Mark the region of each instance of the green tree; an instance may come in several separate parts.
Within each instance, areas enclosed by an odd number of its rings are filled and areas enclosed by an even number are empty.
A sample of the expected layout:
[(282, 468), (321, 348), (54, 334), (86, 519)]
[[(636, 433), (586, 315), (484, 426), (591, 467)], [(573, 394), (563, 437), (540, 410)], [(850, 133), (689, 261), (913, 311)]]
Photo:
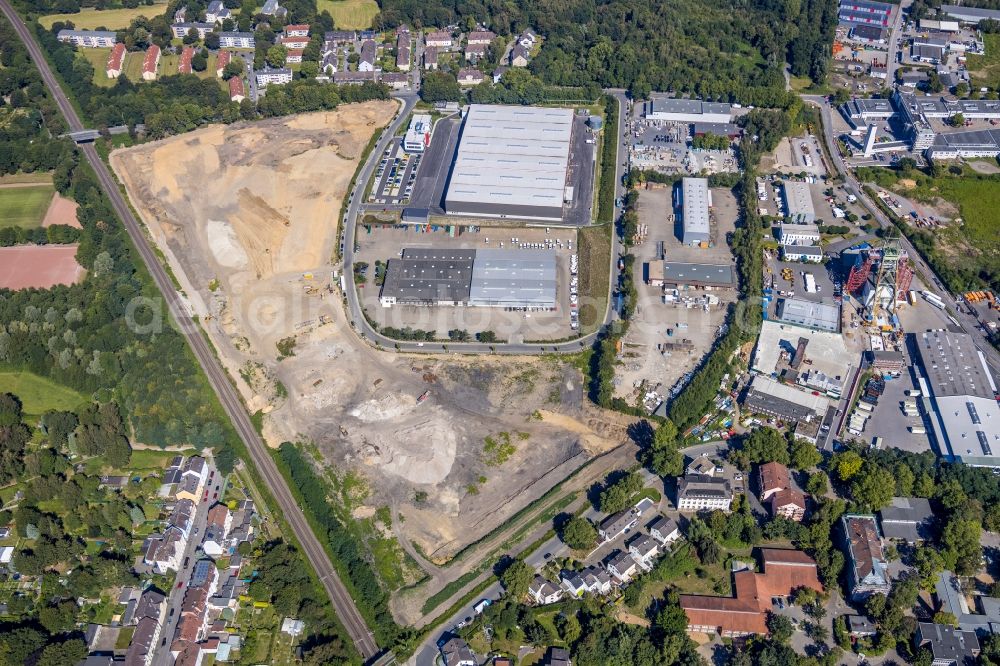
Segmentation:
[(817, 466), (822, 460), (822, 456), (815, 445), (801, 439), (795, 439), (791, 446), (791, 465), (794, 469), (803, 470), (808, 470)]
[(836, 455), (833, 462), (833, 467), (836, 471), (839, 479), (846, 482), (850, 480), (861, 470), (863, 461), (859, 454), (852, 450), (848, 450)]
[(789, 464), (790, 460), (787, 441), (782, 434), (773, 428), (767, 427), (761, 427), (756, 429), (744, 440), (742, 448), (750, 462), (758, 463), (777, 462), (785, 465)]
[(81, 639), (71, 639), (66, 641), (47, 645), (43, 650), (37, 662), (37, 666), (61, 666), (78, 663), (86, 657), (88, 653), (86, 644)]
[(828, 489), (828, 480), (826, 474), (821, 471), (817, 471), (809, 475), (806, 485), (806, 491), (818, 497), (824, 495)]
[(854, 476), (851, 486), (851, 496), (858, 503), (870, 511), (875, 511), (889, 504), (892, 498), (895, 487), (895, 480), (890, 472), (876, 463), (869, 461), (862, 466), (861, 472)]
[(462, 92), (455, 76), (448, 72), (438, 70), (429, 72), (424, 75), (421, 85), (420, 95), (422, 100), (429, 103), (441, 101), (452, 101), (456, 102), (462, 100)]
[(522, 559), (514, 559), (504, 570), (500, 577), (500, 581), (506, 592), (512, 599), (519, 600), (525, 596), (534, 577), (534, 571)]
[(270, 67), (277, 68), (281, 68), (285, 66), (287, 54), (287, 49), (282, 45), (274, 45), (269, 48), (266, 53), (265, 60)]
[(944, 549), (942, 556), (947, 567), (960, 576), (967, 576), (975, 574), (981, 568), (982, 548), (980, 543), (981, 533), (981, 527), (978, 521), (958, 519), (953, 517), (946, 524), (942, 533), (941, 540)]
[(245, 67), (245, 61), (241, 58), (234, 58), (223, 68), (223, 79), (227, 81), (235, 76), (240, 76), (244, 73)]
[(790, 619), (784, 616), (772, 613), (768, 615), (766, 623), (772, 639), (780, 643), (786, 643), (790, 639), (793, 632), (793, 627)]
[(592, 523), (585, 518), (578, 516), (573, 516), (562, 529), (562, 539), (569, 547), (578, 550), (588, 550), (592, 548), (597, 544), (598, 534), (596, 529)]

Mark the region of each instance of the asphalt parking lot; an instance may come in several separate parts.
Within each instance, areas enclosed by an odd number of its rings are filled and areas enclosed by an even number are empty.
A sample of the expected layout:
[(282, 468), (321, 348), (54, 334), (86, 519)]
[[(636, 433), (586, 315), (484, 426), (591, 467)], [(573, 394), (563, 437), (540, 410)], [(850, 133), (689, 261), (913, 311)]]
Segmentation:
[(931, 449), (930, 441), (927, 434), (916, 434), (909, 431), (910, 426), (924, 426), (926, 430), (930, 430), (927, 412), (919, 398), (916, 399), (919, 415), (910, 417), (903, 413), (901, 405), (907, 398), (906, 391), (916, 388), (912, 368), (908, 367), (900, 376), (886, 382), (886, 387), (862, 433), (867, 443), (871, 444), (875, 437), (882, 437), (884, 447), (896, 448), (914, 453), (920, 453)]
[[(769, 276), (773, 288), (777, 291), (793, 292), (795, 298), (817, 303), (833, 303), (835, 274), (823, 264), (817, 264), (781, 261), (772, 253), (768, 253), (767, 260), (767, 266), (772, 270)], [(813, 274), (817, 290), (813, 293), (806, 292), (803, 272)], [(785, 267), (792, 271), (792, 282), (785, 280), (782, 276), (782, 271)]]
[(381, 204), (403, 204), (409, 200), (410, 190), (416, 178), (422, 158), (420, 154), (411, 154), (404, 151), (402, 145), (402, 138), (393, 140), (385, 151), (375, 171), (373, 188), (369, 198), (369, 202)]
[[(564, 229), (478, 227), (457, 227), (458, 233), (453, 237), (442, 227), (432, 230), (410, 225), (386, 226), (373, 225), (370, 232), (359, 230), (356, 263), (364, 262), (368, 264), (367, 282), (359, 290), (360, 301), (369, 318), (381, 327), (409, 328), (435, 331), (436, 337), (448, 340), (448, 332), (454, 329), (464, 330), (471, 334), (492, 330), (500, 341), (527, 342), (566, 339), (578, 333), (571, 328), (570, 279), (570, 257), (577, 249), (576, 232)], [(548, 241), (555, 245), (557, 268), (556, 307), (554, 311), (527, 311), (496, 307), (429, 307), (406, 305), (382, 306), (379, 302), (380, 287), (375, 282), (375, 262), (397, 258), (402, 250), (412, 248), (457, 249), (510, 249), (512, 237), (518, 238), (517, 246), (526, 243), (541, 245)]]
[(410, 199), (410, 206), (417, 208), (428, 208), (432, 214), (444, 215), (443, 205), (445, 190), (458, 147), (461, 124), (461, 119), (456, 116), (439, 119), (434, 127), (429, 148), (425, 152), (421, 161), (422, 167), (418, 172)]

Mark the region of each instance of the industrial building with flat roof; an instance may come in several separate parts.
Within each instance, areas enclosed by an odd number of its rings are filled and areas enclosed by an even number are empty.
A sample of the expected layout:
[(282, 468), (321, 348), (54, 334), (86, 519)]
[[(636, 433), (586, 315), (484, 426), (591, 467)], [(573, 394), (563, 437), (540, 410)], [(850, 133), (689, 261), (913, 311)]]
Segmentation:
[(474, 260), (469, 305), (484, 307), (527, 307), (550, 308), (555, 307), (556, 281), (556, 252), (549, 250), (518, 250), (478, 249)]
[(412, 118), (403, 140), (403, 147), (406, 152), (415, 153), (422, 153), (430, 144), (431, 138), (432, 120), (430, 114), (415, 114)]
[(695, 245), (701, 243), (708, 243), (711, 239), (709, 210), (711, 206), (711, 195), (707, 178), (696, 178), (684, 177), (682, 181), (681, 187), (676, 190), (679, 201), (677, 206), (681, 211), (681, 218), (683, 226), (683, 243), (687, 245)]
[(914, 334), (915, 342), (923, 372), (920, 382), (932, 405), (931, 420), (941, 453), (952, 460), (976, 466), (1000, 466), (1000, 406), (995, 398), (996, 387), (987, 367), (985, 359), (976, 347), (973, 339), (969, 334), (938, 330)]
[(486, 249), (451, 250), (405, 249), (401, 258), (389, 260), (379, 302), (385, 307), (396, 305), (550, 308), (555, 308), (557, 276), (555, 250)]
[(835, 333), (840, 332), (840, 308), (835, 305), (813, 302), (800, 299), (785, 298), (778, 301), (777, 306), (777, 317), (780, 321), (802, 327)]
[(893, 5), (885, 3), (865, 0), (840, 0), (838, 18), (841, 23), (851, 25), (858, 24), (873, 25), (883, 27), (888, 27), (892, 13)]
[(737, 287), (735, 274), (731, 264), (711, 264), (685, 263), (665, 261), (663, 265), (663, 285), (668, 286), (681, 286), (733, 288)]
[(983, 9), (965, 6), (951, 5), (941, 5), (940, 10), (941, 14), (945, 15), (963, 22), (977, 24), (981, 21), (986, 19), (995, 20), (1000, 20), (1000, 10), (992, 9)]
[(566, 190), (574, 116), (572, 109), (472, 104), (468, 109), (461, 130), (460, 142), (445, 196), (445, 212), (452, 215), (511, 218), (551, 221), (561, 221)]
[(690, 123), (730, 123), (732, 119), (732, 106), (727, 103), (706, 102), (694, 99), (672, 98), (656, 95), (644, 104), (643, 115), (646, 120), (654, 120)]
[(441, 305), (460, 305), (468, 302), (476, 250), (451, 250), (405, 249), (400, 259), (391, 259), (388, 263), (380, 297), (383, 306), (398, 304)]
[(817, 220), (811, 196), (810, 188), (808, 183), (796, 181), (783, 181), (782, 188), (786, 209), (786, 217), (796, 222), (811, 224)]
[(779, 382), (769, 377), (758, 375), (753, 377), (744, 397), (744, 406), (746, 411), (759, 413), (794, 422), (809, 422), (824, 415), (830, 404), (828, 399), (820, 395), (805, 392)]

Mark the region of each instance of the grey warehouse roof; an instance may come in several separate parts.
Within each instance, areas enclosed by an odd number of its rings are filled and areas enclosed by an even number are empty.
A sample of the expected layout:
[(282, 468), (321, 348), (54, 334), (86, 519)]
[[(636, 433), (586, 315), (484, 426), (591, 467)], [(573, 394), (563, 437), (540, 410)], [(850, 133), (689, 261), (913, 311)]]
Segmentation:
[(480, 249), (476, 251), (473, 267), (471, 291), (469, 301), (470, 305), (484, 306), (551, 307), (555, 306), (556, 288), (556, 258), (554, 250), (514, 250)]
[(707, 102), (699, 100), (661, 97), (656, 95), (647, 104), (646, 113), (664, 113), (698, 115), (711, 114), (731, 114), (732, 106), (727, 103)]
[(737, 285), (732, 265), (728, 264), (702, 264), (673, 262), (665, 261), (664, 266), (664, 279), (665, 283), (703, 285), (730, 287)]
[(816, 303), (800, 299), (793, 299), (787, 298), (779, 301), (777, 307), (777, 314), (779, 319), (784, 322), (798, 325), (808, 328), (836, 332), (840, 330), (840, 308), (834, 305)]
[(686, 242), (689, 233), (708, 238), (710, 230), (708, 180), (704, 178), (693, 178), (687, 177), (682, 180), (683, 223)]
[(445, 208), (448, 213), (490, 214), (558, 219), (561, 215), (568, 167), (574, 114), (572, 109), (474, 104), (470, 106), (463, 125), (460, 143), (447, 190)]
[(394, 297), (401, 302), (466, 302), (470, 292), (475, 250), (441, 250), (405, 249), (402, 258), (389, 260), (381, 295)]
[(994, 400), (994, 394), (971, 335), (940, 330), (934, 330), (921, 333), (915, 336), (924, 371), (929, 380), (934, 397), (939, 398), (949, 396), (972, 396)]

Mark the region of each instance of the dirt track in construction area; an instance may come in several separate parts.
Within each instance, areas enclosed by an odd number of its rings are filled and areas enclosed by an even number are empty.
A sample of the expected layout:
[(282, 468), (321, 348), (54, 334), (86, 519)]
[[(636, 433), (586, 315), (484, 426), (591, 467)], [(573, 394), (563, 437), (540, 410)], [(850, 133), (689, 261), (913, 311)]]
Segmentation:
[[(192, 311), (198, 314), (251, 411), (263, 411), (263, 435), (272, 447), (284, 441), (313, 442), (338, 475), (352, 469), (365, 477), (370, 491), (365, 505), (394, 507), (397, 518), (393, 529), (408, 551), (424, 553), (431, 563), (443, 564), (465, 546), (483, 537), (586, 461), (627, 441), (626, 424), (586, 409), (582, 374), (563, 359), (401, 355), (371, 348), (350, 331), (330, 260), (336, 241), (337, 215), (365, 144), (396, 112), (395, 102), (374, 102), (289, 118), (206, 128), (188, 134), (112, 153), (111, 163), (170, 266)], [(484, 449), (486, 438), (501, 439), (506, 432), (515, 449), (502, 465), (489, 465)], [(295, 339), (293, 354), (280, 360), (277, 342), (290, 337)], [(429, 390), (428, 400), (418, 404), (417, 397)]]

